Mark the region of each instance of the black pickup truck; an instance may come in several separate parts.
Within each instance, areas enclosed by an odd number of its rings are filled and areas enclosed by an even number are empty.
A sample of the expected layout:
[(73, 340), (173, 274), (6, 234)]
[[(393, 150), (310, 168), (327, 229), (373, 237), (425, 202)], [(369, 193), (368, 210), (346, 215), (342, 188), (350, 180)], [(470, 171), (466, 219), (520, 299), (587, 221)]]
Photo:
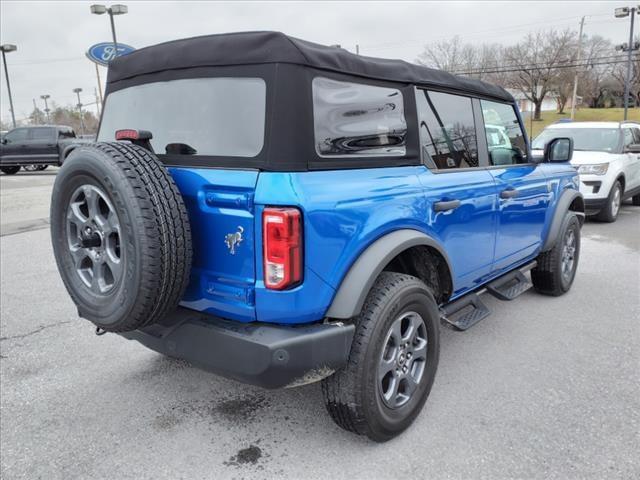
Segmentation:
[(57, 125), (59, 126), (32, 126), (15, 128), (4, 135), (0, 144), (0, 171), (6, 174), (15, 174), (23, 167), (34, 165), (42, 166), (51, 165), (61, 165), (64, 160), (73, 149), (80, 144), (89, 142), (87, 140), (79, 139), (71, 127)]

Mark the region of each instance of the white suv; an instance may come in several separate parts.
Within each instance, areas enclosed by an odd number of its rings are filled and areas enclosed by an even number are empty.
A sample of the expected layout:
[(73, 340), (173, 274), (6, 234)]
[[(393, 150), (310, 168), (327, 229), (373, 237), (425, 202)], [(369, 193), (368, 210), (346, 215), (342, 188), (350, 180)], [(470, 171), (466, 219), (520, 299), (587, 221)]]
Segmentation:
[(551, 125), (545, 128), (532, 142), (534, 156), (541, 155), (545, 144), (550, 140), (557, 137), (571, 137), (574, 143), (574, 153), (571, 163), (577, 167), (580, 175), (580, 191), (584, 195), (586, 215), (594, 215), (599, 220), (612, 222), (616, 220), (622, 201), (632, 197), (634, 205), (640, 205), (640, 123), (632, 122), (565, 122)]

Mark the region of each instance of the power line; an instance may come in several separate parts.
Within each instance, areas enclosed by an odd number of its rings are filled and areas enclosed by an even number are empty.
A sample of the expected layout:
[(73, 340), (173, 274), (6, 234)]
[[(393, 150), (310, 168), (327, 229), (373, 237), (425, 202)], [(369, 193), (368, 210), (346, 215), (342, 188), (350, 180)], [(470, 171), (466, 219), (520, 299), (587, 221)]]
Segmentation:
[[(524, 66), (517, 68), (506, 69), (502, 68), (492, 70), (488, 69), (480, 69), (465, 71), (453, 71), (449, 73), (459, 75), (471, 75), (478, 74), (501, 73), (507, 73), (533, 70), (540, 69), (556, 69), (573, 68), (594, 66), (601, 65), (609, 65), (626, 63), (626, 60), (615, 60), (617, 61), (593, 62), (579, 63), (556, 65), (558, 64), (540, 64), (532, 66)], [(635, 54), (634, 60), (640, 60), (640, 54)]]
[[(536, 68), (554, 68), (556, 64), (551, 65), (551, 64), (541, 62), (519, 63), (516, 61), (511, 61), (507, 62), (501, 62), (501, 66), (492, 66), (486, 68), (496, 68), (517, 67), (521, 69), (526, 67), (531, 69)], [(614, 54), (612, 55), (597, 56), (581, 60), (585, 63), (589, 63), (590, 64), (595, 61), (626, 59), (627, 54)], [(559, 60), (557, 64), (564, 65), (568, 65), (576, 62), (576, 59), (566, 59), (564, 60)], [(450, 73), (455, 73), (458, 71), (466, 71), (464, 70), (451, 70)], [(476, 70), (483, 68), (479, 67)]]

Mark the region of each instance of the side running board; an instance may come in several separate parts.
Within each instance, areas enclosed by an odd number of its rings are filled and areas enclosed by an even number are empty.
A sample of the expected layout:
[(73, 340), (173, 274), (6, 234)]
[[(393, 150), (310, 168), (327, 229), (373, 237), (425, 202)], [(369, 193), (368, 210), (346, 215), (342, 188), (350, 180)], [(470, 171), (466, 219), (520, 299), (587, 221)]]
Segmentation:
[(526, 278), (524, 274), (536, 266), (538, 262), (534, 261), (521, 268), (508, 273), (497, 279), (489, 283), (486, 287), (488, 293), (501, 300), (508, 301), (512, 300), (532, 287), (532, 283)]
[[(466, 330), (491, 314), (491, 312), (481, 300), (479, 294), (474, 292), (472, 292), (453, 302), (444, 306), (441, 310), (443, 320), (444, 320), (459, 330)], [(479, 293), (483, 293), (483, 289)]]
[(536, 266), (537, 262), (533, 261), (496, 279), (477, 291), (469, 293), (462, 297), (446, 305), (441, 308), (441, 319), (448, 323), (457, 329), (462, 331), (466, 330), (491, 314), (490, 310), (481, 300), (479, 296), (486, 292), (501, 300), (506, 301), (512, 300), (532, 287), (531, 283), (524, 274)]

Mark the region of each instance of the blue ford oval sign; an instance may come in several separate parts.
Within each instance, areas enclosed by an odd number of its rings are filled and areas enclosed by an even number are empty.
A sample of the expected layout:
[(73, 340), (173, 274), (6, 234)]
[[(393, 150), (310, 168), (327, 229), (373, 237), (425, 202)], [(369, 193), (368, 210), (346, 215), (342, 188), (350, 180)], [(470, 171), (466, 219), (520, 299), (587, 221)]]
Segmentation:
[(86, 54), (90, 60), (101, 65), (108, 66), (111, 61), (117, 56), (122, 56), (132, 52), (136, 49), (128, 45), (120, 43), (117, 44), (118, 51), (116, 56), (114, 46), (112, 42), (101, 42), (90, 47)]

